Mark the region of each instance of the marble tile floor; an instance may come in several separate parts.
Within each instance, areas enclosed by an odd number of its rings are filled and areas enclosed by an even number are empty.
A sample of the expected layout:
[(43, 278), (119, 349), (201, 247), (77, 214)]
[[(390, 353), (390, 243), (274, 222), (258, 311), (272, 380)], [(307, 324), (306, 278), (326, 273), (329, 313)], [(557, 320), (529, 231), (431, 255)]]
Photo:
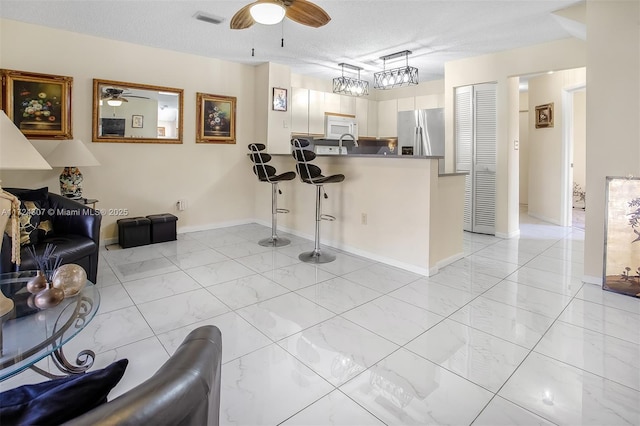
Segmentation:
[[(336, 262), (317, 266), (300, 263), (296, 254), (309, 249), (313, 243), (293, 235), (291, 246), (275, 249), (260, 247), (256, 241), (270, 234), (269, 228), (255, 224), (182, 234), (177, 241), (122, 250), (101, 250), (98, 284), (102, 299), (99, 313), (88, 327), (64, 347), (68, 355), (90, 347), (98, 353), (94, 369), (126, 356), (131, 362), (121, 383), (110, 394), (111, 399), (151, 376), (174, 351), (189, 331), (204, 324), (216, 324), (223, 333), (223, 355), (220, 422), (224, 425), (550, 425), (640, 425), (640, 300), (603, 291), (598, 286), (581, 283), (585, 232), (577, 228), (562, 228), (521, 215), (521, 237), (507, 240), (485, 235), (464, 233), (465, 258), (442, 269), (438, 275), (425, 277), (340, 251)], [(1, 390), (44, 379), (29, 370), (0, 384)], [(49, 369), (47, 360), (38, 365)]]

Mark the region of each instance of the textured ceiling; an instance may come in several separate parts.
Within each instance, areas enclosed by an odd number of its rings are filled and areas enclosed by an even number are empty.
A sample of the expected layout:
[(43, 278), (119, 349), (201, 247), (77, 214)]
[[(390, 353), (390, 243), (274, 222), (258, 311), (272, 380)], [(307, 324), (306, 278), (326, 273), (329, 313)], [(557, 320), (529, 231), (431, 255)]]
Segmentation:
[[(229, 30), (229, 19), (250, 0), (168, 1), (136, 0), (119, 1), (91, 0), (49, 0), (45, 1), (23, 0), (16, 1), (0, 0), (0, 16), (4, 18), (139, 44), (249, 64), (257, 64), (270, 61), (291, 66), (292, 72), (320, 78), (333, 78), (340, 74), (338, 63), (344, 62), (363, 67), (362, 77), (372, 81), (374, 72), (382, 68), (381, 56), (404, 50), (412, 50), (408, 64), (419, 68), (421, 82), (443, 78), (444, 63), (451, 60), (551, 41), (572, 36), (551, 13), (581, 2), (574, 0), (476, 0), (472, 1), (452, 0), (441, 1), (423, 0), (315, 0), (333, 18), (328, 25), (316, 29), (300, 25), (285, 19), (284, 23), (271, 26), (255, 25), (247, 30)], [(219, 26), (199, 21), (193, 17), (198, 11), (225, 19)], [(404, 64), (404, 59), (387, 62), (388, 69)], [(280, 46), (283, 35), (285, 47)]]

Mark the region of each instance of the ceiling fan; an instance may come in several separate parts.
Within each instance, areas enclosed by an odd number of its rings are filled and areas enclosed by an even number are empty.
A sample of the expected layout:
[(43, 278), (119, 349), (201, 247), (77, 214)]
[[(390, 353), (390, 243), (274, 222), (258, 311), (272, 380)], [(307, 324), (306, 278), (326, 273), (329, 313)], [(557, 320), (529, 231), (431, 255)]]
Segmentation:
[(102, 100), (106, 100), (108, 104), (114, 106), (119, 106), (117, 105), (113, 105), (113, 103), (117, 103), (118, 101), (123, 102), (129, 102), (123, 95), (124, 89), (115, 88), (111, 87), (107, 87), (103, 89), (101, 97)]
[(316, 28), (327, 24), (332, 19), (322, 8), (307, 0), (258, 0), (241, 8), (231, 19), (230, 24), (230, 29), (245, 29), (250, 27), (256, 22), (269, 25), (279, 23), (285, 16), (290, 19), (300, 24)]

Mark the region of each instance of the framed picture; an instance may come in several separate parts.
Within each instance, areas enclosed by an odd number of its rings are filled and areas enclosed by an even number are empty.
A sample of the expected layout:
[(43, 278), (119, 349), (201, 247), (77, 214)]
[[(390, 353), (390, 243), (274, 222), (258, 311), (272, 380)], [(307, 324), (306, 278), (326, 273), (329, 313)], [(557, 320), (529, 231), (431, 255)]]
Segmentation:
[(606, 177), (606, 197), (603, 289), (640, 298), (640, 178), (612, 177)]
[(276, 111), (287, 111), (287, 104), (288, 106), (287, 97), (287, 89), (274, 87), (272, 97), (272, 109)]
[(535, 124), (535, 128), (543, 128), (554, 127), (554, 103), (550, 103), (534, 107), (535, 109), (536, 119)]
[(142, 115), (132, 115), (132, 128), (143, 128), (143, 124), (144, 116)]
[(2, 85), (0, 104), (7, 115), (28, 139), (72, 139), (71, 112), (71, 95), (73, 78), (69, 77), (1, 69)]
[(158, 127), (157, 130), (157, 136), (160, 137), (165, 137), (166, 134), (165, 127)]
[(235, 144), (236, 122), (236, 97), (232, 97), (201, 93), (197, 93), (197, 116), (196, 143), (218, 143)]

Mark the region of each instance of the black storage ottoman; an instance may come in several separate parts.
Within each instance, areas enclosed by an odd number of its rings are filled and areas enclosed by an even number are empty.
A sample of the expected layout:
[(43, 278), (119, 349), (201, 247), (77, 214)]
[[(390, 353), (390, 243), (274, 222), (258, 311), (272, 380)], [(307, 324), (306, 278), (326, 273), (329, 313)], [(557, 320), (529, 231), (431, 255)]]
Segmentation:
[(158, 214), (145, 216), (151, 221), (151, 242), (154, 243), (173, 241), (177, 239), (177, 234), (176, 227), (178, 218), (172, 214), (167, 213), (163, 214)]
[(119, 241), (119, 245), (123, 248), (126, 248), (147, 245), (151, 243), (150, 233), (151, 223), (150, 219), (143, 217), (136, 217), (117, 220)]

